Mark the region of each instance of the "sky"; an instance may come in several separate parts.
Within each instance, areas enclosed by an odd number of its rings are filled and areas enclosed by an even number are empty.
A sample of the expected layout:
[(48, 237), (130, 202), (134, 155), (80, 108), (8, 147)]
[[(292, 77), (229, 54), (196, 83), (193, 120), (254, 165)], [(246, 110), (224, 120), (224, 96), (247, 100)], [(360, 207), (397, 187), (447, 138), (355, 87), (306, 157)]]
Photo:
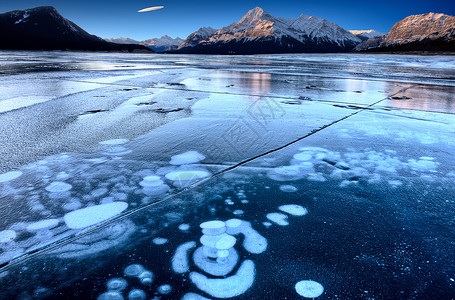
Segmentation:
[[(74, 22), (88, 32), (104, 38), (128, 37), (138, 40), (143, 40), (166, 35), (184, 38), (201, 27), (208, 26), (218, 29), (241, 19), (249, 10), (259, 6), (272, 15), (289, 18), (296, 18), (301, 14), (316, 16), (336, 23), (347, 30), (365, 30), (372, 29), (387, 33), (395, 23), (410, 15), (434, 12), (455, 15), (455, 0), (384, 0), (380, 1), (328, 0), (283, 0), (279, 1), (273, 0), (256, 1), (248, 0), (213, 1), (195, 0), (191, 1), (185, 0), (125, 0), (121, 1), (111, 0), (17, 0), (11, 1), (1, 0), (0, 5), (0, 13), (15, 10), (21, 10), (38, 6), (53, 6), (66, 18)], [(142, 13), (136, 11), (153, 6), (164, 6), (163, 9)]]

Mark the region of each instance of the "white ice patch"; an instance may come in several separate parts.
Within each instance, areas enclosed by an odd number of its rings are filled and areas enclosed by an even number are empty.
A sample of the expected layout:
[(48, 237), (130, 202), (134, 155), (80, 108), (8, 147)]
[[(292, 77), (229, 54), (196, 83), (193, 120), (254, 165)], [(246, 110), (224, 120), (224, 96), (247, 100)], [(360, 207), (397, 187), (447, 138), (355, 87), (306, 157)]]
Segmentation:
[(324, 290), (323, 286), (319, 283), (314, 281), (308, 280), (298, 282), (295, 286), (295, 288), (298, 294), (303, 297), (308, 298), (315, 298), (321, 296), (324, 291)]
[(125, 210), (129, 205), (125, 202), (112, 202), (114, 203), (103, 204), (89, 207), (70, 212), (64, 216), (64, 220), (67, 226), (72, 229), (79, 229), (87, 227), (109, 219), (119, 214)]
[(395, 188), (400, 186), (404, 184), (399, 180), (389, 180), (388, 182), (390, 186), (394, 187)]
[(174, 272), (179, 273), (184, 273), (189, 272), (189, 253), (192, 249), (196, 247), (196, 242), (192, 241), (191, 242), (187, 242), (177, 247), (176, 251), (172, 259), (172, 268)]
[(93, 256), (112, 247), (127, 243), (131, 236), (136, 230), (134, 223), (128, 220), (124, 220), (118, 222), (112, 223), (107, 226), (91, 232), (91, 233), (83, 237), (78, 238), (71, 243), (60, 246), (48, 252), (58, 255), (58, 257), (64, 259), (68, 258), (72, 259), (77, 258), (79, 259), (86, 256)]
[(269, 213), (266, 215), (267, 219), (268, 219), (274, 223), (275, 223), (281, 226), (285, 226), (289, 225), (288, 218), (287, 216), (281, 213)]
[(280, 185), (279, 188), (282, 192), (290, 193), (298, 191), (298, 190), (295, 186), (291, 185)]
[(411, 168), (415, 170), (424, 171), (435, 171), (435, 170), (437, 167), (437, 163), (429, 159), (426, 159), (426, 156), (425, 159), (416, 160), (412, 159), (409, 160), (408, 163)]
[(138, 275), (138, 277), (142, 285), (147, 286), (151, 286), (152, 282), (153, 284), (154, 274), (150, 271), (146, 270), (142, 272)]
[(212, 300), (208, 298), (207, 298), (195, 293), (188, 293), (184, 295), (181, 300)]
[(172, 287), (168, 284), (163, 285), (159, 286), (158, 291), (160, 294), (165, 295), (170, 294), (172, 290)]
[[(128, 300), (145, 300), (147, 299), (147, 295), (146, 294), (143, 290), (139, 289), (132, 289), (128, 294)], [(122, 298), (123, 300), (123, 297)]]
[(296, 154), (292, 157), (296, 160), (301, 161), (307, 161), (312, 159), (313, 157), (312, 153), (310, 152), (304, 152)]
[(190, 229), (190, 225), (185, 223), (181, 224), (178, 226), (178, 229), (185, 232), (189, 230)]
[(62, 205), (62, 208), (67, 211), (71, 211), (76, 210), (82, 207), (82, 205), (80, 201), (76, 199), (74, 199)]
[(55, 227), (59, 224), (59, 220), (57, 219), (45, 219), (47, 220), (43, 220), (29, 224), (26, 228), (27, 231), (32, 232), (48, 229), (54, 228)]
[(138, 277), (141, 273), (145, 271), (145, 269), (142, 265), (138, 264), (134, 264), (127, 266), (124, 270), (124, 274), (129, 277)]
[(170, 164), (174, 165), (178, 165), (193, 164), (205, 159), (205, 156), (196, 151), (189, 151), (184, 153), (173, 156), (171, 158)]
[(278, 181), (293, 181), (303, 179), (305, 176), (305, 174), (301, 172), (300, 168), (298, 166), (294, 165), (292, 166), (281, 166), (273, 169), (268, 172), (267, 175), (270, 179)]
[(4, 173), (0, 175), (0, 183), (5, 182), (7, 182), (15, 179), (19, 177), (23, 174), (21, 171), (9, 171), (11, 172)]
[(101, 145), (106, 145), (110, 146), (117, 145), (121, 145), (126, 143), (129, 141), (126, 139), (111, 139), (113, 140), (108, 140), (100, 142), (98, 143)]
[(16, 231), (12, 230), (2, 230), (4, 231), (0, 231), (0, 243), (7, 243), (13, 241), (17, 236), (17, 235)]
[(108, 290), (121, 291), (123, 291), (127, 286), (128, 285), (126, 280), (122, 278), (113, 278), (109, 280), (108, 281), (106, 285)]
[(239, 209), (238, 210), (234, 210), (233, 213), (235, 215), (236, 215), (240, 216), (244, 214), (244, 211)]
[(97, 300), (124, 300), (124, 298), (120, 292), (118, 291), (109, 291), (102, 294), (97, 297)]
[(156, 196), (164, 194), (168, 192), (170, 188), (164, 182), (159, 176), (154, 175), (150, 175), (143, 178), (143, 179), (139, 184), (143, 187), (142, 192), (147, 195), (152, 196)]
[(255, 276), (255, 266), (252, 260), (245, 260), (238, 269), (237, 273), (232, 276), (221, 279), (211, 279), (197, 272), (190, 272), (190, 279), (199, 289), (212, 296), (218, 298), (231, 298), (245, 293), (253, 284)]
[(208, 221), (200, 224), (200, 228), (201, 228), (204, 235), (216, 236), (222, 234), (226, 231), (226, 227), (225, 222), (217, 220), (213, 221)]
[(59, 181), (63, 181), (68, 179), (69, 177), (70, 179), (70, 175), (68, 173), (61, 171), (63, 172), (59, 172), (56, 177), (56, 180)]
[[(254, 229), (252, 228), (251, 223), (243, 220), (235, 219), (231, 219), (226, 221), (227, 229), (226, 233), (233, 235), (241, 234), (245, 236), (242, 244), (245, 249), (250, 253), (259, 254), (265, 251), (268, 245), (268, 243), (266, 239)], [(239, 225), (239, 221), (241, 222)]]
[(151, 241), (156, 245), (163, 245), (167, 243), (168, 241), (168, 239), (164, 238), (156, 237), (158, 238), (155, 238)]
[(71, 185), (64, 182), (56, 181), (54, 182), (53, 182), (45, 188), (48, 192), (53, 193), (64, 193), (72, 189), (72, 187)]
[(294, 216), (303, 216), (307, 214), (308, 213), (307, 209), (299, 205), (293, 204), (289, 204), (287, 205), (283, 205), (278, 207), (278, 209), (284, 212)]

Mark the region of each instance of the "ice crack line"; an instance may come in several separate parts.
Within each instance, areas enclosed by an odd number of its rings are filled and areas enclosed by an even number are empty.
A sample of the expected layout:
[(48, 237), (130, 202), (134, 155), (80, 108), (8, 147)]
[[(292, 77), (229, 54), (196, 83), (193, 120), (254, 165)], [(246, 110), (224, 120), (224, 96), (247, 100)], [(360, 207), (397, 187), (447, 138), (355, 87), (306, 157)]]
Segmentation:
[(263, 153), (247, 159), (240, 162), (216, 173), (212, 176), (218, 176), (235, 169), (250, 162), (267, 155), (276, 152), (307, 138), (323, 130), (341, 122), (358, 114), (361, 112), (365, 111), (374, 106), (388, 99), (388, 98), (398, 94), (416, 86), (417, 85), (413, 85), (402, 89), (395, 93), (375, 102), (352, 113), (330, 123), (322, 126), (309, 132), (309, 133), (286, 144)]

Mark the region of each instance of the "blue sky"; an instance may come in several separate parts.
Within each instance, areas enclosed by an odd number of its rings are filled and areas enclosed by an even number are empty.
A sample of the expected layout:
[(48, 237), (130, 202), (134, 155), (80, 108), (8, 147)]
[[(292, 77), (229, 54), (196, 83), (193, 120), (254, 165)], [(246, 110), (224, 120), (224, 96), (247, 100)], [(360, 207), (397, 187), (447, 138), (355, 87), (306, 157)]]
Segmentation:
[[(157, 0), (150, 1), (138, 0), (111, 1), (105, 0), (80, 0), (76, 1), (62, 0), (16, 0), (14, 1), (0, 1), (0, 12), (22, 9), (45, 5), (54, 6), (63, 16), (77, 24), (90, 33), (104, 38), (117, 37), (128, 37), (141, 40), (167, 35), (184, 38), (202, 26), (210, 26), (217, 29), (239, 20), (248, 10), (258, 6), (273, 15), (284, 17), (296, 18), (301, 14), (312, 15), (332, 21), (347, 29), (373, 29), (387, 33), (395, 23), (410, 15), (431, 12), (437, 12), (455, 15), (455, 1), (447, 0), (409, 0), (399, 1), (385, 0), (376, 2), (372, 1), (315, 0), (311, 1), (303, 0), (260, 1), (242, 0), (219, 1)], [(165, 9), (144, 13), (137, 13), (141, 8), (163, 5)]]

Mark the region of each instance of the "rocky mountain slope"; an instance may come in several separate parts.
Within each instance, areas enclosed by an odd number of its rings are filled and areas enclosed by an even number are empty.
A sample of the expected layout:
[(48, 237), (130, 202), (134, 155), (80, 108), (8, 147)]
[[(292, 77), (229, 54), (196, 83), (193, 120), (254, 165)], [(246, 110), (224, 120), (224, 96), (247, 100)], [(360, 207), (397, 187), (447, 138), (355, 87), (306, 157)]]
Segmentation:
[(302, 15), (295, 19), (276, 17), (257, 7), (249, 12), (239, 21), (216, 31), (212, 29), (202, 28), (188, 37), (178, 48), (179, 53), (202, 53), (235, 54), (274, 53), (324, 52), (345, 52), (351, 50), (362, 41), (351, 33), (334, 23), (317, 17)]
[[(355, 48), (356, 51), (443, 51), (455, 51), (455, 17), (437, 13), (428, 13), (426, 14), (410, 16), (395, 24), (385, 38), (374, 41), (367, 40)], [(375, 42), (378, 45), (372, 47)]]
[(76, 50), (99, 51), (135, 51), (152, 52), (148, 48), (138, 45), (121, 45), (108, 42), (94, 35), (88, 33), (74, 23), (64, 18), (55, 8), (48, 6), (44, 6), (20, 11), (19, 10), (0, 14), (0, 49), (17, 50)]

